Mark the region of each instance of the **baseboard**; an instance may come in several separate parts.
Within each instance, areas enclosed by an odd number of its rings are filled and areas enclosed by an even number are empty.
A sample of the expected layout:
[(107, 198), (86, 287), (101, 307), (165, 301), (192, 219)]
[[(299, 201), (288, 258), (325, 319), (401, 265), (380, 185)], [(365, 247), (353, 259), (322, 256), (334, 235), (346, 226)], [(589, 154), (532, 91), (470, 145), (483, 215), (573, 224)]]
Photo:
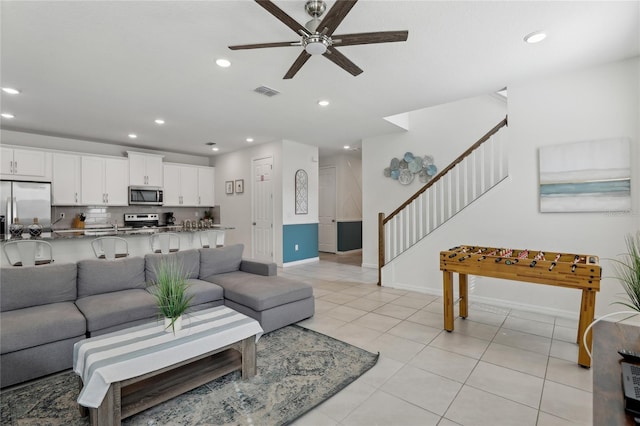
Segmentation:
[(378, 267), (378, 265), (376, 264), (367, 263), (363, 263), (362, 262), (361, 267), (366, 268), (373, 269), (377, 269)]
[[(469, 303), (480, 303), (508, 309), (512, 309), (570, 319), (579, 319), (579, 312), (570, 311), (529, 304), (494, 298), (481, 296), (469, 295)], [(444, 292), (440, 289), (427, 288), (410, 285), (398, 284), (382, 286), (385, 287), (416, 292), (426, 294), (433, 295), (441, 297)]]
[(283, 268), (305, 264), (319, 262), (320, 258), (318, 257), (312, 257), (314, 258), (309, 258), (291, 262), (283, 263)]
[(356, 249), (345, 251), (338, 251), (334, 254), (341, 255), (354, 254), (362, 251), (361, 247), (360, 249)]

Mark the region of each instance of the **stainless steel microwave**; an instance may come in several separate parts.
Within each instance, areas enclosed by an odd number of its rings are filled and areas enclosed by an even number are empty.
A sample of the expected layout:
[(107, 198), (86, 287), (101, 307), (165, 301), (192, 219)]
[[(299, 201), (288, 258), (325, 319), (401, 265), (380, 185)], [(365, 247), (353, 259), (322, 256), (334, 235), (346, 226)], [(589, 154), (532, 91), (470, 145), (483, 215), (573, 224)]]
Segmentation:
[(163, 205), (163, 189), (159, 187), (135, 186), (129, 186), (129, 205)]

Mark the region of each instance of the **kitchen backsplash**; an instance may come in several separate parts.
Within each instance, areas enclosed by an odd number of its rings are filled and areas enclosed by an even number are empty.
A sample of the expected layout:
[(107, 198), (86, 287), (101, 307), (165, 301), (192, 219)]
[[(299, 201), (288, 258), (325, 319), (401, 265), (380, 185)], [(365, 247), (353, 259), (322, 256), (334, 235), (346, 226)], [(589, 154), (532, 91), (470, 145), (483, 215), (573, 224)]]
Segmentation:
[[(117, 223), (119, 227), (124, 225), (124, 214), (139, 213), (159, 213), (160, 224), (163, 225), (164, 216), (162, 213), (169, 212), (173, 212), (176, 219), (176, 224), (180, 224), (185, 220), (196, 220), (204, 218), (206, 212), (211, 213), (215, 223), (220, 223), (219, 207), (210, 208), (172, 207), (143, 206), (109, 207), (99, 206), (52, 206), (52, 223), (60, 220), (51, 227), (54, 229), (65, 229), (72, 228), (73, 219), (83, 213), (86, 217), (85, 222), (85, 226)], [(64, 219), (60, 219), (61, 212), (65, 215)]]

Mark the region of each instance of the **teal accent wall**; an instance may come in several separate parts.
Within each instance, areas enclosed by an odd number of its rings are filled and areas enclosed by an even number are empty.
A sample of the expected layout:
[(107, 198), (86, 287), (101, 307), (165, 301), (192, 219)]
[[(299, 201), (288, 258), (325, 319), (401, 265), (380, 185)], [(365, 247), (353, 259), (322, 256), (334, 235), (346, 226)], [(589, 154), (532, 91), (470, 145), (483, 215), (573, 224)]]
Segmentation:
[(362, 249), (362, 221), (351, 221), (349, 222), (338, 222), (337, 227), (337, 251), (347, 251), (359, 249)]
[[(311, 223), (309, 224), (301, 224), (283, 225), (283, 263), (291, 262), (318, 257), (318, 223)], [(295, 250), (296, 243), (298, 246), (298, 251)]]

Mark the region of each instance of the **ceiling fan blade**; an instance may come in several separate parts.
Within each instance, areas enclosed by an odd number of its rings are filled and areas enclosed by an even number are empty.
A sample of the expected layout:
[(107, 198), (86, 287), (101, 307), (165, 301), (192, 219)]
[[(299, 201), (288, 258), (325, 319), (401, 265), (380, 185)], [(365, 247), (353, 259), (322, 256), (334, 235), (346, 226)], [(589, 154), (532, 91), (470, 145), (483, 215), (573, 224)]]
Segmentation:
[(329, 11), (322, 20), (318, 26), (317, 31), (329, 36), (335, 31), (338, 26), (353, 7), (358, 0), (336, 0), (336, 1)]
[(281, 47), (294, 46), (301, 46), (301, 41), (295, 41), (293, 42), (285, 42), (263, 43), (254, 44), (240, 45), (228, 46), (229, 49), (234, 50), (252, 49), (261, 48)]
[(367, 44), (395, 42), (402, 42), (407, 40), (408, 36), (408, 31), (388, 31), (384, 32), (374, 32), (339, 35), (332, 36), (332, 41), (335, 46), (343, 46)]
[(333, 47), (331, 45), (323, 56), (336, 64), (354, 76), (361, 74), (364, 71), (361, 69)]
[(307, 61), (311, 55), (304, 50), (303, 50), (294, 62), (290, 68), (285, 75), (283, 79), (292, 79), (295, 75)]
[(309, 32), (304, 26), (300, 24), (292, 18), (281, 9), (269, 0), (255, 0), (256, 2), (284, 24), (293, 30), (296, 34), (300, 35), (300, 30), (305, 34), (309, 34)]

